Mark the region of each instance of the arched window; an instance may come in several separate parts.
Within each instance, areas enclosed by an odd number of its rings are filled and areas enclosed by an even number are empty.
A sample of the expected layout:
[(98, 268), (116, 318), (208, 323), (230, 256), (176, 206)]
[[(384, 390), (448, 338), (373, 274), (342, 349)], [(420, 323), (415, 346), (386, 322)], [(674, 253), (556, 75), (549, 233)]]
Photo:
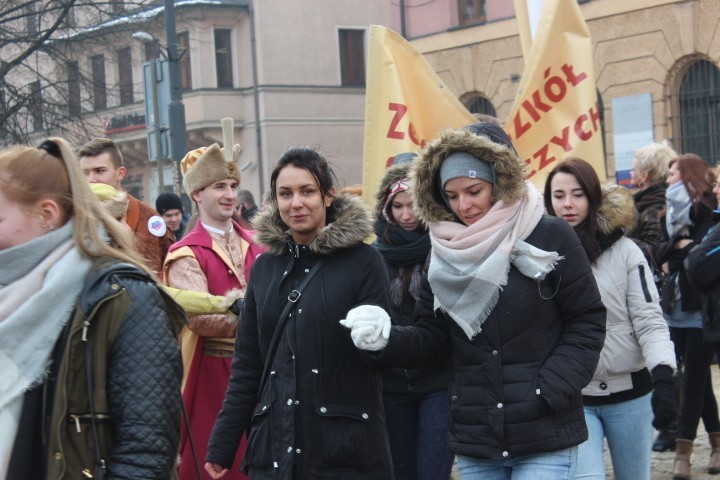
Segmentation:
[(680, 146), (681, 153), (695, 153), (712, 165), (716, 165), (720, 160), (720, 71), (712, 62), (705, 60), (698, 60), (690, 66), (680, 81), (678, 95)]
[(476, 114), (476, 113), (490, 115), (496, 118), (496, 111), (492, 104), (488, 99), (477, 93), (475, 93), (464, 96), (462, 102), (471, 113)]

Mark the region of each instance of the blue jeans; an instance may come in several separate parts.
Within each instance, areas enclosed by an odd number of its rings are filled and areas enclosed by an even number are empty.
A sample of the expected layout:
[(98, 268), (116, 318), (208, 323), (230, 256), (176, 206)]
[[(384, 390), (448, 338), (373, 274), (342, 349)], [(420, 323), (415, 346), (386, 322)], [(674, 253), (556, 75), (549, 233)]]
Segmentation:
[(448, 424), (449, 420), (449, 404), (446, 390), (428, 393), (384, 394), (383, 399), (392, 458), (394, 467), (395, 480), (447, 480), (450, 476), (453, 460), (453, 455), (449, 448)]
[(584, 407), (585, 417), (589, 432), (589, 439), (578, 447), (578, 459), (575, 479), (590, 479), (601, 480), (605, 479), (604, 442), (606, 438), (612, 461), (615, 480), (651, 480), (651, 451), (653, 430), (652, 425), (653, 414), (651, 404), (651, 393), (639, 398), (615, 404)]
[(568, 480), (574, 478), (574, 469), (577, 459), (577, 447), (552, 452), (522, 456), (505, 460), (486, 460), (457, 455), (457, 465), (461, 480)]

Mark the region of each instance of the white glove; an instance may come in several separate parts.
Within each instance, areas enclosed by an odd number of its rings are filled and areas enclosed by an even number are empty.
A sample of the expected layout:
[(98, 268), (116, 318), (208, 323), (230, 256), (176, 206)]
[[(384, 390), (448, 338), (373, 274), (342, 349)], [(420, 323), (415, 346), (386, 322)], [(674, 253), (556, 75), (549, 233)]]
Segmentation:
[(391, 321), (389, 315), (383, 308), (373, 305), (361, 305), (350, 310), (347, 315), (347, 318), (340, 320), (340, 324), (351, 330), (350, 334), (354, 344), (359, 349), (363, 350), (376, 351), (381, 350), (387, 345), (391, 329)]

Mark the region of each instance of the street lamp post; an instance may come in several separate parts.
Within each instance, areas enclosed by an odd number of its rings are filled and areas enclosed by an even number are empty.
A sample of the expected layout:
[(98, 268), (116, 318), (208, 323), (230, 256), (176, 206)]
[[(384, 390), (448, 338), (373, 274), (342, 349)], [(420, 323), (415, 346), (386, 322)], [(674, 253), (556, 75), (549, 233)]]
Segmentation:
[(165, 23), (167, 40), (168, 72), (170, 87), (170, 100), (168, 105), (169, 131), (169, 146), (170, 156), (173, 160), (174, 184), (175, 193), (181, 195), (180, 168), (180, 162), (187, 152), (186, 126), (184, 105), (182, 101), (182, 88), (177, 39), (174, 8), (174, 0), (165, 0)]

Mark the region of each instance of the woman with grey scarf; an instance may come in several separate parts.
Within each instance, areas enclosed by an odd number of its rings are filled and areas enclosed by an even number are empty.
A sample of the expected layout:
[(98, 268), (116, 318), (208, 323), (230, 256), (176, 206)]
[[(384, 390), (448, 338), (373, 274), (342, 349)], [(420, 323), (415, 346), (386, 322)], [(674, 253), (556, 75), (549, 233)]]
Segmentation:
[(182, 369), (175, 335), (184, 319), (179, 307), (161, 292), (133, 246), (130, 232), (106, 212), (90, 189), (68, 144), (60, 138), (50, 138), (37, 147), (16, 146), (0, 153), (0, 477), (16, 480), (88, 478), (171, 478), (178, 446), (181, 413), (180, 384)]
[(663, 293), (664, 308), (679, 365), (683, 365), (683, 389), (676, 444), (676, 454), (673, 474), (675, 479), (689, 479), (691, 473), (690, 460), (699, 422), (701, 418), (708, 434), (712, 450), (708, 471), (713, 474), (720, 473), (720, 418), (711, 380), (710, 366), (718, 344), (709, 342), (703, 337), (702, 322), (702, 304), (700, 292), (690, 284), (684, 263), (691, 249), (700, 243), (713, 224), (712, 212), (717, 206), (717, 200), (712, 191), (715, 178), (702, 158), (694, 154), (684, 154), (670, 161), (669, 187), (666, 194), (668, 201), (667, 224), (670, 239), (660, 248), (659, 259), (669, 277), (666, 283)]
[(605, 311), (585, 253), (574, 231), (565, 221), (545, 215), (541, 194), (524, 179), (524, 165), (500, 126), (482, 122), (465, 129), (445, 131), (427, 145), (413, 165), (410, 177), (414, 203), (420, 217), (429, 227), (432, 247), (428, 273), (423, 278), (413, 326), (391, 326), (389, 316), (375, 305), (361, 305), (350, 311), (341, 324), (349, 328), (355, 346), (386, 366), (419, 368), (451, 357), (454, 363), (448, 396), (450, 446), (457, 457), (458, 469), (463, 480), (536, 478), (573, 479), (578, 446), (588, 435), (583, 415), (581, 390), (591, 380), (605, 336)]

